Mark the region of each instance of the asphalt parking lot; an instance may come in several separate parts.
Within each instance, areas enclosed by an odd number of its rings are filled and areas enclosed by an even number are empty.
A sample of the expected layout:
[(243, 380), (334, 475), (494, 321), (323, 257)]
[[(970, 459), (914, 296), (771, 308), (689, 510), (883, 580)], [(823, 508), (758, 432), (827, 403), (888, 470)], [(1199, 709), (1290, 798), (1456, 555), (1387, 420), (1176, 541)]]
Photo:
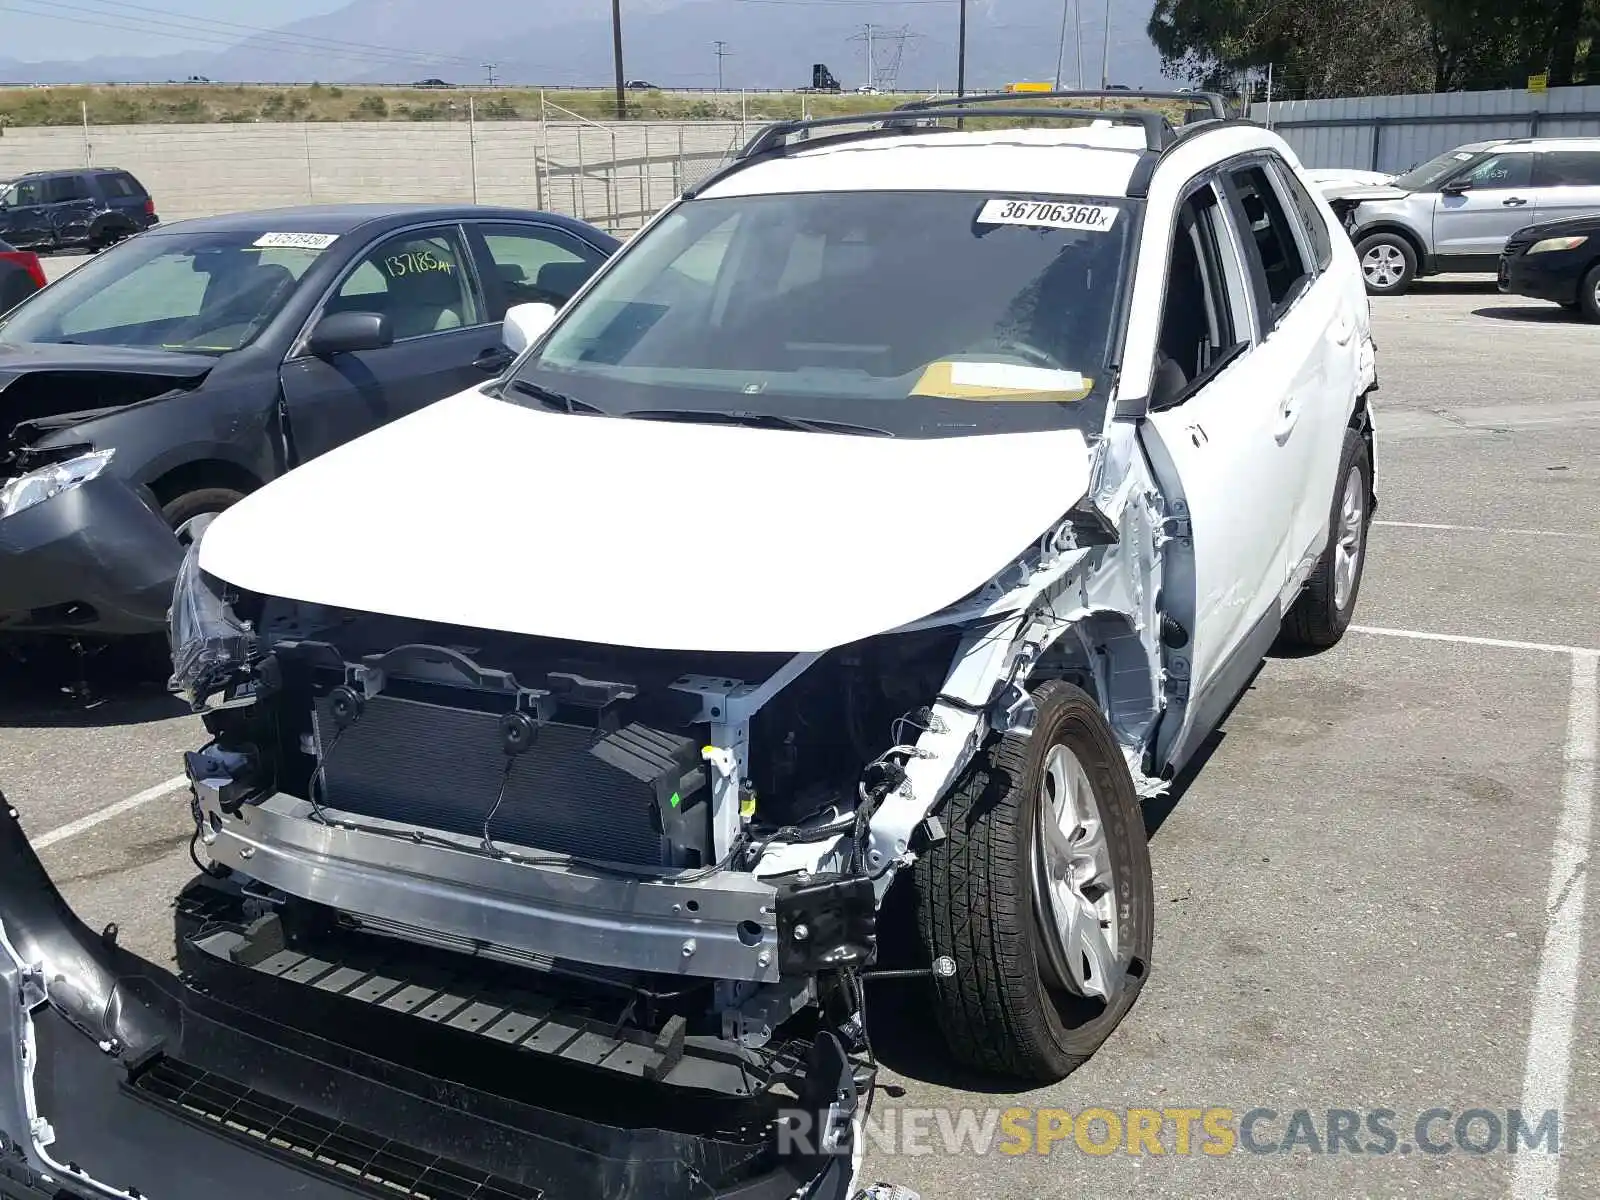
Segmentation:
[[(1202, 769), (1149, 811), (1159, 904), (1153, 976), (1134, 1012), (1094, 1059), (1062, 1084), (1018, 1094), (953, 1072), (940, 1054), (916, 988), (879, 984), (872, 1020), (887, 1079), (869, 1135), (868, 1173), (935, 1197), (1310, 1196), (1578, 1197), (1600, 1195), (1599, 903), (1585, 907), (1595, 755), (1600, 600), (1600, 332), (1551, 306), (1497, 296), (1491, 285), (1444, 280), (1377, 304), (1379, 507), (1357, 619), (1361, 627), (1326, 655), (1269, 661), (1211, 746)], [(168, 897), (189, 874), (187, 804), (174, 779), (202, 730), (155, 686), (136, 686), (104, 666), (111, 681), (96, 708), (72, 708), (38, 671), (0, 678), (0, 781), (69, 898), (91, 924), (119, 921), (126, 945), (167, 961)], [(1260, 1110), (1249, 1141), (1224, 1154), (1201, 1152), (1198, 1122), (1188, 1155), (1109, 1138), (1106, 1120), (1041, 1152), (983, 1121), (1017, 1108), (1105, 1111), (1123, 1127), (1131, 1109)], [(1533, 1126), (1544, 1109), (1563, 1110), (1559, 1155), (1491, 1147), (1482, 1115), (1454, 1142), (1455, 1118), (1481, 1109), (1503, 1123), (1514, 1108)], [(1392, 1111), (1393, 1151), (1379, 1154), (1367, 1123), (1376, 1109)], [(1329, 1137), (1333, 1109), (1357, 1114), (1360, 1137)], [(970, 1120), (986, 1153), (945, 1145)], [(1417, 1141), (1417, 1118), (1437, 1108), (1429, 1142)], [(1061, 1116), (1029, 1112), (1020, 1125), (1033, 1132)]]

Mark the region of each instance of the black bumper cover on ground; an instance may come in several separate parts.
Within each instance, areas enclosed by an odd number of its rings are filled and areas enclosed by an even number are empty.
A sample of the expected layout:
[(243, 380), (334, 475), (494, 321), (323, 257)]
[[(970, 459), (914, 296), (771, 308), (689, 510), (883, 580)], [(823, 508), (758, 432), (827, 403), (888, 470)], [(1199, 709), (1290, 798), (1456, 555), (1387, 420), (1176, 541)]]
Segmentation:
[[(852, 1174), (848, 1135), (837, 1153), (778, 1155), (752, 1102), (696, 1101), (625, 1088), (582, 1072), (499, 1061), (449, 1028), (421, 1028), (413, 1018), (370, 1011), (346, 1028), (309, 1027), (304, 1014), (237, 1005), (210, 982), (172, 976), (87, 929), (67, 907), (0, 797), (0, 926), (11, 949), (0, 944), (0, 1192), (4, 1200), (107, 1196), (99, 1185), (153, 1200), (256, 1200), (426, 1196), (436, 1200), (647, 1200), (777, 1200), (794, 1196), (846, 1200)], [(798, 1099), (787, 1105), (824, 1122), (830, 1104), (853, 1110), (857, 1097), (850, 1063), (831, 1034), (818, 1036)], [(35, 1113), (53, 1122), (55, 1141), (45, 1149), (59, 1170), (34, 1150), (17, 1046), (29, 1023), (36, 1043)], [(26, 1018), (16, 999), (24, 965), (40, 965), (50, 1001)], [(660, 1125), (638, 1119), (635, 1101), (667, 1113)]]
[(183, 548), (164, 521), (123, 482), (102, 475), (0, 521), (0, 633), (120, 636), (164, 631), (175, 578), (183, 558)]

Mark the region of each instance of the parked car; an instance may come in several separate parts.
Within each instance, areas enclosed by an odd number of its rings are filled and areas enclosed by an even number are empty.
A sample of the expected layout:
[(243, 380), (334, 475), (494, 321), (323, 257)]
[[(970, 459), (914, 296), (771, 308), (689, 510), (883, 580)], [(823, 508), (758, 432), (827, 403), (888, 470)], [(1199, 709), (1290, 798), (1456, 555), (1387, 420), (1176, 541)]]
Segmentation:
[(47, 285), (47, 280), (38, 255), (31, 251), (21, 251), (0, 239), (0, 314), (4, 313)]
[[(512, 360), (499, 335), (506, 309), (524, 302), (563, 303), (619, 244), (603, 231), (569, 218), (524, 210), (455, 206), (349, 205), (280, 210), (182, 222), (158, 228), (89, 261), (0, 320), (0, 633), (122, 634), (165, 627), (165, 607), (127, 606), (123, 571), (150, 585), (144, 565), (174, 531), (185, 540), (199, 524), (290, 468), (446, 395), (494, 378)], [(59, 494), (102, 475), (123, 481), (164, 518), (165, 527), (110, 543), (86, 498)]]
[(626, 86), (628, 90), (655, 90), (657, 85), (645, 80), (630, 80)]
[(100, 249), (159, 223), (153, 198), (133, 174), (113, 167), (31, 172), (11, 181), (0, 193), (0, 236), (21, 249), (48, 250), (71, 248)]
[(453, 85), (442, 79), (437, 77), (431, 77), (414, 82), (412, 86), (415, 88), (428, 89), (443, 89), (452, 87)]
[(1524, 139), (1475, 142), (1445, 153), (1383, 184), (1347, 188), (1331, 201), (1356, 245), (1369, 294), (1396, 295), (1405, 292), (1416, 278), (1446, 272), (1494, 273), (1508, 236), (1531, 223), (1600, 211), (1600, 138)]
[(1497, 285), (1501, 292), (1552, 301), (1584, 315), (1589, 321), (1600, 322), (1600, 211), (1590, 215), (1534, 225), (1512, 234), (1501, 256)]
[[(106, 1177), (151, 1197), (196, 1160), (217, 1192), (277, 1193), (277, 1180), (240, 1184), (264, 1144), (313, 1177), (437, 1195), (400, 1177), (434, 1162), (484, 1195), (636, 1198), (853, 1196), (853, 1129), (875, 1091), (861, 974), (880, 954), (876, 911), (894, 886), (910, 890), (932, 1009), (959, 1059), (1018, 1078), (1057, 1080), (1096, 1050), (1146, 986), (1157, 904), (1139, 801), (1191, 760), (1278, 638), (1315, 649), (1338, 641), (1357, 604), (1373, 493), (1369, 394), (1376, 381), (1367, 302), (1355, 253), (1273, 132), (1219, 119), (1175, 130), (1152, 113), (1059, 109), (1097, 124), (1030, 131), (900, 129), (893, 139), (823, 121), (776, 124), (642, 231), (565, 309), (518, 307), (506, 321), (530, 346), (512, 370), (312, 460), (220, 515), (189, 550), (173, 598), (174, 686), (204, 712), (210, 743), (187, 757), (201, 875), (178, 896), (177, 977), (146, 967), (75, 924), (13, 822), (0, 822), (0, 967), (73, 986), (0, 988), (13, 1036), (0, 1041), (0, 1084), (23, 1070), (20, 1047), (39, 1045), (53, 1079), (79, 1058), (105, 1066), (4, 1123), (24, 1175), (76, 1195)], [(981, 97), (922, 111), (945, 119), (995, 114)], [(60, 1170), (38, 1134), (44, 1120), (75, 1158)], [(334, 1121), (340, 1135), (301, 1157), (298, 1143)], [(106, 1107), (143, 1101), (137, 1126)]]

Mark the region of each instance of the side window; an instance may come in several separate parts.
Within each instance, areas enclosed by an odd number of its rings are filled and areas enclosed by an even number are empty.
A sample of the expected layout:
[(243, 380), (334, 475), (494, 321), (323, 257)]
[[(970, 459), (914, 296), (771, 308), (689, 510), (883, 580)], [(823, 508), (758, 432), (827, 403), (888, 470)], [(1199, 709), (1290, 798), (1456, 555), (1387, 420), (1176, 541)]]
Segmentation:
[(1463, 175), (1457, 176), (1457, 180), (1470, 180), (1473, 189), (1497, 189), (1526, 187), (1530, 185), (1534, 155), (1528, 152), (1491, 155)]
[(1275, 161), (1275, 170), (1282, 188), (1292, 206), (1298, 213), (1302, 227), (1308, 235), (1318, 271), (1326, 270), (1332, 262), (1333, 245), (1323, 205), (1313, 197), (1287, 162)]
[(504, 301), (495, 305), (489, 315), (491, 320), (503, 319), (506, 306), (530, 302), (545, 302), (561, 308), (604, 261), (603, 253), (572, 235), (550, 226), (485, 225), (479, 227)]
[(1234, 170), (1230, 176), (1238, 198), (1246, 234), (1247, 250), (1262, 271), (1273, 316), (1277, 317), (1288, 309), (1311, 280), (1311, 271), (1304, 260), (1290, 220), (1263, 166), (1257, 165)]
[(397, 340), (485, 323), (483, 307), (474, 286), (459, 233), (454, 229), (400, 233), (380, 242), (365, 254), (326, 305), (324, 312), (357, 311), (382, 313), (388, 317)]
[(15, 184), (8, 199), (12, 206), (29, 206), (44, 203), (43, 190), (40, 180), (23, 180)]
[(47, 190), (47, 199), (49, 203), (60, 203), (88, 199), (89, 193), (86, 182), (80, 175), (64, 175), (49, 178)]
[(1542, 187), (1600, 187), (1600, 151), (1543, 151), (1532, 156), (1535, 160), (1534, 185)]
[(1207, 184), (1189, 197), (1181, 206), (1170, 250), (1167, 281), (1152, 380), (1152, 406), (1165, 407), (1187, 395), (1193, 384), (1217, 370), (1250, 344), (1248, 303), (1245, 298), (1244, 275), (1229, 234), (1215, 186)]

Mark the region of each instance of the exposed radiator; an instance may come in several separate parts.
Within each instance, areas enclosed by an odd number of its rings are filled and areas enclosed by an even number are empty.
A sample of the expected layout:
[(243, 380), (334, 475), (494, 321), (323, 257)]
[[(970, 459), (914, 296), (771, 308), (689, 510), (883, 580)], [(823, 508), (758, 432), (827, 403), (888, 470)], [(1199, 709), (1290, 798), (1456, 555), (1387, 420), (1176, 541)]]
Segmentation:
[(666, 849), (660, 829), (655, 779), (676, 775), (685, 754), (695, 755), (693, 740), (632, 724), (606, 738), (592, 728), (552, 723), (541, 726), (534, 747), (515, 758), (508, 778), (497, 713), (378, 695), (367, 702), (360, 719), (341, 732), (332, 720), (326, 696), (315, 704), (315, 731), (323, 770), (322, 801), (332, 808), (409, 825), (479, 838), (504, 780), (506, 789), (490, 830), (495, 842), (633, 865), (664, 866)]

